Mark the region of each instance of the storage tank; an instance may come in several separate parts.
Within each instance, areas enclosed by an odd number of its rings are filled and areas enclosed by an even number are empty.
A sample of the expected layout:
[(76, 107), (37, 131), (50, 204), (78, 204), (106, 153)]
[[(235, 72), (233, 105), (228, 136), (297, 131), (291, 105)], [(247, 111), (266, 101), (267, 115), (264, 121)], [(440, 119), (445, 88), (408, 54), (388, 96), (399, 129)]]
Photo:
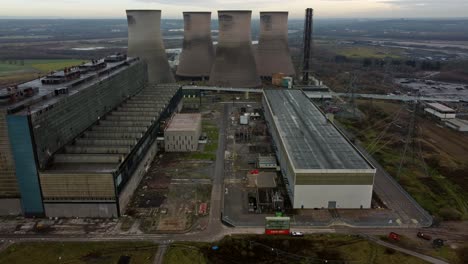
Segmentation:
[(252, 47), (251, 34), (251, 11), (218, 11), (219, 21), (219, 35), (218, 44), (216, 50), (216, 54), (210, 77), (210, 84), (215, 86), (230, 87), (256, 87), (261, 85), (260, 79), (257, 72), (257, 69)]
[(211, 35), (211, 12), (184, 12), (184, 36), (183, 47), (177, 72), (177, 76), (188, 77), (197, 77), (201, 78), (209, 76), (214, 58), (214, 50)]
[(128, 56), (133, 57), (139, 57), (147, 62), (148, 68), (148, 79), (150, 83), (171, 83), (175, 81), (169, 65), (164, 46), (160, 28), (161, 22), (161, 10), (127, 10), (128, 32)]
[(288, 12), (260, 12), (260, 36), (257, 51), (257, 65), (260, 76), (265, 77), (270, 77), (276, 73), (283, 73), (286, 75), (291, 76), (295, 75), (295, 71), (290, 54), (288, 42)]

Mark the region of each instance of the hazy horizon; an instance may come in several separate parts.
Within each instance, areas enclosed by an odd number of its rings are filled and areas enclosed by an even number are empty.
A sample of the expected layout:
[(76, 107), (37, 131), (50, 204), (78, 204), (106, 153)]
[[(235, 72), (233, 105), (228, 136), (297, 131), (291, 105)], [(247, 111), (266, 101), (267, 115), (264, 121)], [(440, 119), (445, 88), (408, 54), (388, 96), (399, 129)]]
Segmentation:
[[(314, 19), (323, 20), (461, 20), (468, 20), (468, 16), (464, 17), (379, 17), (381, 18), (373, 17), (316, 17), (315, 15)], [(126, 16), (116, 17), (56, 17), (42, 16), (38, 17), (20, 16), (0, 16), (0, 20), (63, 20), (126, 20)], [(172, 20), (183, 20), (183, 17), (173, 17), (175, 18), (168, 17), (164, 17), (161, 19)], [(293, 17), (288, 20), (303, 20), (303, 17)], [(252, 20), (259, 20), (259, 17), (253, 17)], [(213, 17), (212, 20), (217, 20), (217, 17)], [(217, 12), (215, 10), (214, 14)]]
[(289, 11), (291, 19), (299, 19), (303, 17), (305, 8), (310, 7), (315, 9), (316, 18), (345, 19), (354, 19), (358, 18), (369, 19), (381, 18), (386, 19), (394, 18), (395, 19), (406, 18), (410, 19), (421, 18), (431, 19), (464, 18), (468, 18), (468, 0), (449, 0), (445, 1), (427, 0), (319, 0), (315, 1), (295, 0), (288, 0), (286, 7), (283, 0), (259, 0), (255, 1), (235, 0), (210, 0), (199, 2), (184, 0), (102, 0), (98, 2), (89, 0), (44, 0), (40, 1), (28, 0), (16, 0), (2, 5), (0, 12), (0, 18), (7, 19), (118, 19), (125, 18), (125, 9), (158, 9), (163, 11), (163, 19), (182, 19), (182, 11), (211, 11), (215, 14), (217, 10), (228, 9), (239, 9), (252, 10), (254, 18), (258, 17), (259, 11), (277, 11), (282, 10)]

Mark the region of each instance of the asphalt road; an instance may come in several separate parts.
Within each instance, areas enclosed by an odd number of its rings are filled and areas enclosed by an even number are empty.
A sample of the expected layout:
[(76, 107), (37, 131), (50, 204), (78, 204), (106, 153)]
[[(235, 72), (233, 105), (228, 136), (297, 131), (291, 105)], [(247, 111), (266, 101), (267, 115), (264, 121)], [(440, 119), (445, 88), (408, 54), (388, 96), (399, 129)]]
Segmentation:
[(229, 105), (224, 103), (223, 108), (222, 119), (220, 123), (220, 128), (218, 140), (218, 149), (217, 149), (215, 166), (213, 176), (213, 182), (211, 198), (211, 204), (209, 220), (208, 226), (206, 231), (210, 234), (214, 234), (218, 233), (222, 229), (221, 218), (222, 207), (224, 190), (224, 154), (226, 142), (225, 139), (227, 122), (229, 113)]

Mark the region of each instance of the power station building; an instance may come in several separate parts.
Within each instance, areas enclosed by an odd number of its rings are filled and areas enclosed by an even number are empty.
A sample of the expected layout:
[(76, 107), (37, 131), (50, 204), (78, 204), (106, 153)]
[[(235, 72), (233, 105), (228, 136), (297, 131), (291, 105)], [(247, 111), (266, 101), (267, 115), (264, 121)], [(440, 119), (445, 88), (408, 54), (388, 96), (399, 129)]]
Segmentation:
[[(67, 217), (115, 217), (121, 214), (143, 174), (145, 169), (157, 151), (155, 141), (160, 121), (170, 116), (175, 110), (182, 96), (180, 87), (172, 85), (147, 85), (148, 75), (146, 63), (138, 58), (127, 58), (123, 56), (115, 56), (108, 60), (98, 60), (76, 67), (69, 68), (7, 90), (2, 96), (1, 112), (5, 117), (0, 130), (2, 136), (7, 135), (10, 143), (9, 150), (2, 145), (2, 154), (9, 158), (1, 160), (2, 166), (10, 167), (10, 171), (14, 170), (16, 177), (1, 177), (6, 182), (12, 182), (9, 192), (14, 195), (17, 185), (16, 198), (20, 199), (22, 213), (28, 217), (36, 216)], [(1, 198), (8, 198), (6, 187)]]
[(168, 125), (164, 132), (165, 152), (192, 152), (198, 150), (198, 145), (199, 139), (201, 135), (202, 129), (202, 119), (201, 114), (197, 113), (193, 114), (177, 114), (170, 120)]
[(215, 59), (211, 71), (209, 85), (227, 87), (257, 87), (261, 85), (260, 79), (258, 73), (252, 46), (251, 31), (251, 11), (218, 11), (219, 21), (219, 36)]
[(271, 78), (273, 74), (282, 73), (288, 76), (292, 76), (295, 75), (295, 70), (292, 62), (288, 42), (288, 12), (260, 12), (260, 34), (259, 43), (257, 49), (257, 64), (259, 75), (262, 77), (267, 77)]
[(177, 75), (183, 77), (209, 78), (214, 58), (214, 49), (211, 34), (211, 12), (183, 12), (184, 22), (184, 34), (183, 49), (180, 57), (180, 61), (177, 70)]
[(349, 141), (300, 90), (264, 90), (263, 105), (269, 130), (273, 138), (275, 151), (280, 164), (281, 170), (288, 194), (294, 208), (371, 208), (374, 177), (376, 170), (365, 158)]
[(161, 25), (161, 10), (127, 10), (128, 34), (128, 56), (139, 57), (148, 63), (148, 79), (150, 83), (172, 83), (175, 81), (167, 59), (160, 27)]

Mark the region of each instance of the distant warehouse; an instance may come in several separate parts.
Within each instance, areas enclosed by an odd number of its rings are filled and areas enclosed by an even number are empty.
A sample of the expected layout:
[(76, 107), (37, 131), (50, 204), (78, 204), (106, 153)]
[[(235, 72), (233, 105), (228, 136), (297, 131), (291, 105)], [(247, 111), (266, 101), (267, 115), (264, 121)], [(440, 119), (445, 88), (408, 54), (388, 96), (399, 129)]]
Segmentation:
[(288, 193), (294, 208), (370, 208), (372, 196), (374, 177), (376, 170), (362, 155), (340, 132), (307, 97), (301, 90), (264, 90), (263, 105), (268, 126), (273, 138), (276, 152)]

